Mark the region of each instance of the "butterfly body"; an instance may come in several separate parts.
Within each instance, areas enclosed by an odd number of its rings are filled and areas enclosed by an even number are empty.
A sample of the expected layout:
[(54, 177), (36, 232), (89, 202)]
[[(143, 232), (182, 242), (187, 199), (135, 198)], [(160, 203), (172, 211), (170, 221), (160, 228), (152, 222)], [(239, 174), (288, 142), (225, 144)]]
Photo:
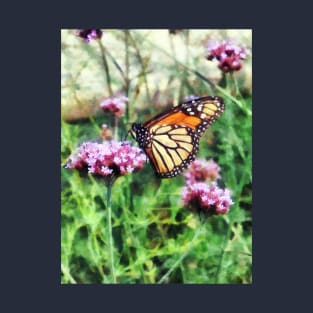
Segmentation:
[(148, 146), (151, 141), (151, 136), (148, 129), (141, 124), (134, 123), (133, 125), (132, 123), (132, 133), (135, 138), (137, 141), (140, 148), (144, 149)]
[(142, 124), (132, 124), (131, 133), (138, 143), (139, 147), (143, 149), (149, 158), (154, 168), (156, 175), (162, 178), (169, 178), (174, 177), (179, 174), (195, 159), (199, 146), (199, 140), (204, 131), (221, 115), (224, 110), (225, 105), (220, 97), (207, 96), (186, 102), (158, 115), (152, 119)]

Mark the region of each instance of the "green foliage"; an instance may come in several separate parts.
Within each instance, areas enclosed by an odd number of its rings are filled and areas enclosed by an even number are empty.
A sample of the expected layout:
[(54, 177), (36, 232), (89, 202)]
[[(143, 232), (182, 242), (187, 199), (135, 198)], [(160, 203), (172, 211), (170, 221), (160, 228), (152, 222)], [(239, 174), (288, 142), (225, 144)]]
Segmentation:
[[(203, 68), (206, 63), (200, 58), (203, 53), (203, 46), (193, 44), (192, 49), (199, 49), (197, 57), (189, 57), (185, 69), (172, 49), (165, 53), (159, 43), (152, 43), (149, 32), (130, 31), (128, 52), (130, 67), (128, 75), (135, 77), (126, 88), (130, 99), (129, 114), (120, 120), (118, 133), (120, 140), (127, 133), (130, 121), (143, 121), (164, 109), (150, 103), (148, 108), (141, 105), (151, 99), (155, 91), (153, 87), (153, 74), (156, 70), (163, 73), (164, 92), (174, 92), (176, 98), (181, 99), (191, 93), (201, 95), (214, 94), (223, 97), (226, 104), (225, 112), (204, 135), (200, 143), (199, 158), (214, 158), (221, 168), (221, 178), (218, 182), (220, 186), (230, 188), (234, 203), (226, 216), (211, 216), (203, 224), (198, 217), (182, 206), (181, 193), (184, 182), (183, 176), (163, 180), (156, 178), (150, 165), (146, 164), (143, 170), (117, 179), (112, 190), (112, 226), (114, 245), (114, 261), (117, 283), (129, 284), (138, 283), (152, 284), (159, 283), (210, 284), (221, 283), (225, 284), (234, 283), (246, 284), (252, 282), (252, 107), (251, 89), (245, 90), (244, 81), (237, 78), (236, 74), (227, 76), (224, 86), (219, 85), (213, 90), (208, 77)], [(66, 284), (85, 283), (83, 284), (111, 283), (108, 232), (106, 194), (107, 190), (105, 184), (89, 175), (85, 179), (77, 172), (62, 168), (61, 173), (61, 283)], [(61, 144), (61, 159), (63, 165), (79, 144), (87, 140), (95, 141), (100, 139), (101, 123), (111, 124), (110, 116), (98, 112), (84, 120), (71, 123), (62, 118)], [(125, 75), (124, 51), (120, 46), (121, 51), (115, 53), (111, 48), (107, 57), (111, 74), (113, 89), (125, 89), (125, 84), (117, 67), (114, 62), (118, 63)], [(76, 49), (87, 52), (91, 63), (95, 58), (100, 69), (99, 52), (92, 44), (76, 44)], [(109, 34), (115, 41), (125, 47), (125, 37), (122, 31), (112, 30)], [(61, 52), (65, 68), (70, 71), (68, 56), (74, 57), (70, 49)], [(164, 56), (157, 60), (154, 68), (151, 64), (154, 50)], [(185, 40), (182, 33), (179, 47), (186, 50), (191, 44)], [(204, 78), (191, 72), (190, 69), (203, 74)], [(68, 89), (65, 93), (70, 99), (73, 95)], [(180, 39), (175, 37), (173, 45)], [(102, 75), (102, 85), (106, 81)], [(118, 54), (124, 56), (119, 60)], [(103, 40), (105, 46), (106, 33)], [(152, 71), (149, 75), (149, 65)]]

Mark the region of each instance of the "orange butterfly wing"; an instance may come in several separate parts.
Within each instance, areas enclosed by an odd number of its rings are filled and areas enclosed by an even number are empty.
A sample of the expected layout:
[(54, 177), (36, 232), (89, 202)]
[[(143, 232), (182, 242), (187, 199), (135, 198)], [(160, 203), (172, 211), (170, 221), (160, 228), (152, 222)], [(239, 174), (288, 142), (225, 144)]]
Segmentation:
[(151, 125), (160, 125), (164, 124), (169, 125), (184, 125), (194, 129), (201, 123), (201, 119), (197, 117), (187, 115), (184, 113), (178, 111), (171, 114), (170, 114), (164, 118), (155, 123), (154, 121), (151, 122), (147, 125), (144, 126), (148, 127)]
[(194, 160), (198, 149), (200, 137), (203, 133), (222, 113), (225, 107), (222, 98), (208, 96), (184, 103), (158, 115), (146, 122), (143, 126), (149, 137), (148, 143), (144, 149), (151, 162), (158, 177), (165, 178), (173, 177), (177, 175)]

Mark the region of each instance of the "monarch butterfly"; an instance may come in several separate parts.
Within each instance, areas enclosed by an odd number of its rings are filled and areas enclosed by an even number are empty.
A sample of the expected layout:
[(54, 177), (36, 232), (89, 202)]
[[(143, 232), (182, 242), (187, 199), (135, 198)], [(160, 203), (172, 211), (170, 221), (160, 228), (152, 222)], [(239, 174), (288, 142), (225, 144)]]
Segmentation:
[(164, 112), (156, 116), (143, 124), (132, 123), (130, 132), (139, 145), (139, 147), (143, 149), (150, 160), (157, 176), (163, 178), (169, 178), (174, 177), (182, 172), (195, 158), (199, 145), (199, 139), (206, 129), (223, 113), (225, 106), (223, 99), (217, 96), (208, 96), (199, 98), (183, 103)]

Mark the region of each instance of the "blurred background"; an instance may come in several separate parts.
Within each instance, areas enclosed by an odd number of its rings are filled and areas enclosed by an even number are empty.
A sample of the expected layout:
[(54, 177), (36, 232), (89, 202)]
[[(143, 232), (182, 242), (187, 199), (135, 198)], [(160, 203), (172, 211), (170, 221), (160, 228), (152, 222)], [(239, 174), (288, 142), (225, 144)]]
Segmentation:
[[(101, 36), (89, 40), (76, 30), (63, 29), (61, 33), (61, 158), (62, 166), (79, 145), (86, 141), (100, 141), (110, 139), (123, 140), (133, 122), (142, 123), (168, 108), (177, 105), (191, 96), (217, 95), (225, 99), (226, 111), (206, 132), (200, 142), (198, 158), (204, 160), (212, 159), (220, 166), (220, 177), (217, 181), (220, 187), (229, 189), (234, 203), (227, 214), (209, 217), (201, 233), (194, 241), (194, 235), (199, 226), (199, 217), (183, 206), (182, 193), (185, 181), (183, 176), (161, 180), (155, 176), (149, 163), (139, 172), (123, 176), (115, 182), (112, 192), (112, 224), (117, 282), (127, 284), (137, 283), (154, 284), (159, 282), (168, 283), (224, 284), (233, 283), (248, 284), (252, 282), (252, 80), (252, 30), (244, 29), (187, 29), (131, 30), (101, 29)], [(61, 282), (65, 284), (86, 283), (110, 283), (110, 270), (108, 262), (105, 185), (91, 177), (84, 178), (77, 172), (61, 167), (62, 202), (61, 215)], [(219, 67), (219, 60), (208, 58), (213, 41), (221, 43), (226, 39), (245, 50), (246, 54), (237, 70), (226, 70)], [(119, 115), (103, 110), (100, 105), (104, 100), (115, 96), (124, 96), (128, 98), (125, 110)], [(135, 146), (139, 146), (129, 135), (128, 139)], [(170, 270), (170, 275), (163, 278)]]

